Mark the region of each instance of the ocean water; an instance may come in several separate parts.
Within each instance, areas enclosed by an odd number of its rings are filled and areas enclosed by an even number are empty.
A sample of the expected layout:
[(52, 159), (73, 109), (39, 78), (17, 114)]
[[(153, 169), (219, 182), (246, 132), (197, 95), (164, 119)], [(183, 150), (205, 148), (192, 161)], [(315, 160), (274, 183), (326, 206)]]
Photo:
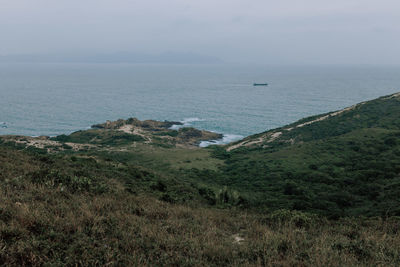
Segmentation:
[[(0, 135), (13, 134), (34, 136), (67, 134), (107, 120), (134, 117), (146, 119), (183, 121), (186, 125), (209, 130), (225, 134), (224, 143), (241, 137), (285, 125), (307, 116), (337, 110), (359, 102), (400, 91), (400, 67), (358, 66), (284, 66), (214, 65), (98, 64), (2, 64), (0, 66)], [(269, 82), (269, 87), (253, 87), (254, 82)]]

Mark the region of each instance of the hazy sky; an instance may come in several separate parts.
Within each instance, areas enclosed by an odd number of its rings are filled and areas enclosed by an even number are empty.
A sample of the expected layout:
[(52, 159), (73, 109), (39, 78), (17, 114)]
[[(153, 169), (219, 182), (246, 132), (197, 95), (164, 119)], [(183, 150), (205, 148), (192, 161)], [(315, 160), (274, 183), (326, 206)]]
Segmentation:
[(122, 51), (153, 53), (172, 51), (192, 52), (219, 57), (229, 62), (247, 62), (295, 64), (325, 63), (330, 64), (352, 63), (357, 64), (400, 64), (400, 0), (197, 0), (0, 0), (0, 54), (39, 53), (76, 53), (97, 52), (106, 53)]

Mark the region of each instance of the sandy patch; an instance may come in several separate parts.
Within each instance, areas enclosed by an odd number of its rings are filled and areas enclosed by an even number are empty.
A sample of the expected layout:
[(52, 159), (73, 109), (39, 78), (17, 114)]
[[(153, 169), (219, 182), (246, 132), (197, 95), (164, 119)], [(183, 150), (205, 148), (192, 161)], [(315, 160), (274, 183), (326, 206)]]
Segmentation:
[(268, 143), (272, 142), (282, 135), (282, 132), (272, 132), (274, 133), (269, 133), (254, 140), (250, 141), (251, 140), (246, 140), (239, 143), (231, 146), (226, 149), (228, 152), (230, 151), (238, 148), (244, 146), (248, 147), (249, 146), (261, 143)]
[(117, 130), (121, 131), (125, 132), (125, 133), (138, 135), (142, 137), (146, 140), (145, 143), (151, 143), (152, 141), (152, 140), (149, 136), (145, 134), (145, 130), (144, 132), (141, 128), (134, 127), (133, 125), (123, 125)]
[(384, 99), (387, 99), (400, 97), (400, 92), (398, 93), (396, 93), (389, 96)]
[[(58, 151), (63, 150), (65, 150), (62, 143), (58, 141), (54, 141), (47, 138), (49, 137), (9, 137), (11, 138), (6, 138), (10, 141), (12, 141), (18, 144), (21, 144), (27, 147), (32, 146), (30, 147), (35, 147), (41, 149), (46, 149), (49, 153)], [(90, 144), (82, 144), (66, 142), (65, 145), (66, 145), (70, 146), (72, 150), (77, 151), (84, 149), (86, 149), (97, 146)]]
[(339, 111), (334, 112), (324, 116), (318, 118), (314, 120), (297, 125), (295, 127), (287, 128), (286, 130), (290, 131), (294, 129), (294, 128), (298, 128), (303, 127), (307, 125), (313, 124), (313, 123), (325, 120), (331, 117), (336, 116), (344, 112), (349, 111), (355, 108), (356, 106), (357, 105), (353, 106), (352, 106)]
[[(234, 145), (232, 145), (226, 148), (228, 152), (237, 148), (245, 146), (249, 146), (262, 143), (269, 143), (276, 140), (278, 138), (282, 135), (282, 132), (273, 132), (272, 134), (270, 133), (267, 134), (257, 138), (254, 140), (245, 140), (238, 143)], [(367, 102), (363, 102), (356, 105), (328, 114), (307, 122), (299, 124), (293, 127), (287, 128), (284, 130), (289, 131), (290, 131), (296, 128), (300, 128), (314, 123), (328, 119), (328, 118), (336, 116), (343, 113), (354, 109), (358, 106), (362, 105)], [(391, 95), (390, 97), (400, 97), (400, 93), (396, 93), (398, 94)], [(290, 140), (291, 144), (295, 143), (293, 139)]]

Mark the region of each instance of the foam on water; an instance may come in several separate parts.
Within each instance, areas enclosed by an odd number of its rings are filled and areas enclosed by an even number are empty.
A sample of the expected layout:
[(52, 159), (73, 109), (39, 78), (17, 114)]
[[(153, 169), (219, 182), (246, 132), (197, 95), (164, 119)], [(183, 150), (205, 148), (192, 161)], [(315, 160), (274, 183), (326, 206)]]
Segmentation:
[(180, 130), (178, 129), (186, 127), (191, 126), (191, 124), (192, 122), (205, 121), (199, 118), (194, 118), (196, 117), (192, 118), (186, 118), (181, 121), (179, 121), (183, 124), (181, 125), (173, 125), (168, 129), (175, 130)]
[[(199, 147), (206, 147), (212, 145), (225, 144), (242, 139), (245, 136), (240, 135), (230, 134), (223, 134), (223, 138), (221, 139), (215, 140), (201, 141), (199, 145)], [(181, 128), (191, 126), (193, 122), (202, 122), (206, 120), (194, 117), (192, 118), (186, 118), (180, 121), (183, 125), (173, 125), (168, 129), (177, 130)], [(214, 132), (216, 131), (212, 131), (210, 132)]]
[(229, 134), (224, 134), (222, 139), (217, 140), (213, 140), (205, 141), (200, 142), (199, 147), (206, 147), (212, 145), (228, 144), (228, 143), (236, 141), (241, 139), (245, 137), (241, 135)]
[(181, 121), (181, 122), (185, 124), (190, 124), (191, 122), (202, 121), (203, 121), (203, 119), (197, 118), (186, 118)]

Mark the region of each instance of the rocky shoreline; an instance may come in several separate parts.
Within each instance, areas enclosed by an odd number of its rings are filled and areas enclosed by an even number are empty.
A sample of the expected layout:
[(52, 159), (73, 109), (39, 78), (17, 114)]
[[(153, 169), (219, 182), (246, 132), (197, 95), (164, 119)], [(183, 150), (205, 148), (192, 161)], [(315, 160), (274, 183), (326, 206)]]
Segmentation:
[(131, 146), (140, 143), (165, 147), (175, 147), (198, 148), (200, 143), (204, 141), (209, 141), (222, 139), (224, 135), (204, 130), (200, 130), (192, 127), (183, 127), (176, 130), (170, 127), (177, 125), (182, 126), (183, 122), (146, 120), (142, 121), (136, 118), (130, 118), (125, 120), (121, 119), (114, 121), (106, 121), (105, 123), (92, 125), (91, 129), (74, 132), (69, 135), (61, 135), (54, 137), (44, 136), (34, 137), (11, 135), (0, 136), (1, 142), (12, 142), (17, 145), (45, 149), (49, 152), (56, 152), (70, 149), (75, 151), (92, 149), (93, 148), (121, 146)]

